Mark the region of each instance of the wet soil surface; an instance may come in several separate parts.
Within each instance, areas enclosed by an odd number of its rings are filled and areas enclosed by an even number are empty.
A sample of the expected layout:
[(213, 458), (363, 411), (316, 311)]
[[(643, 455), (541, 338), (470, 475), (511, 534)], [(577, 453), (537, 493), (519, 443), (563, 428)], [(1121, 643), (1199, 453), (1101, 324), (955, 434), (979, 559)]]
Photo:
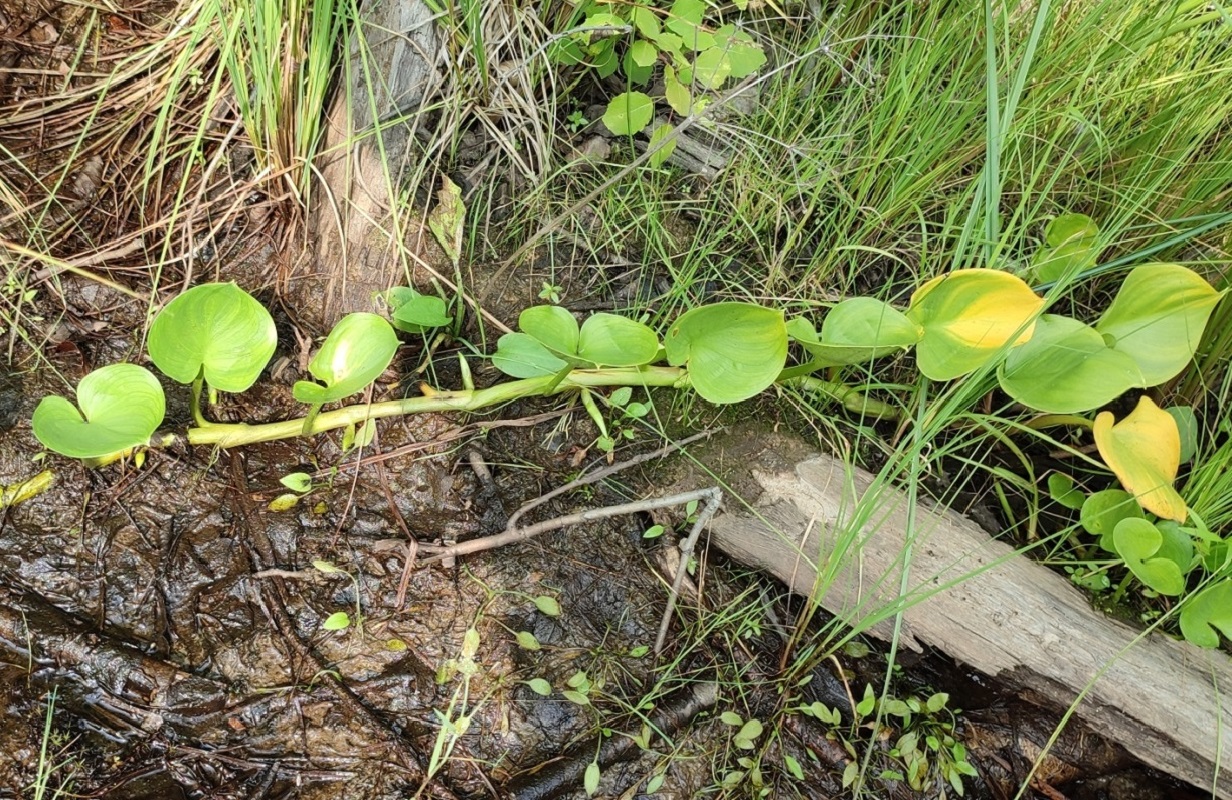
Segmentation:
[[(576, 410), (562, 417), (540, 402), (506, 408), (484, 422), (434, 415), (382, 423), (372, 446), (344, 454), (339, 434), (220, 452), (176, 446), (150, 452), (141, 468), (130, 462), (95, 470), (41, 452), (28, 423), (41, 396), (65, 392), (93, 368), (125, 360), (140, 363), (146, 306), (91, 282), (65, 277), (53, 298), (44, 286), (20, 322), (29, 340), (11, 334), (0, 376), (0, 485), (12, 485), (50, 468), (56, 477), (48, 491), (0, 513), (0, 797), (205, 798), (581, 798), (588, 764), (601, 765), (598, 797), (842, 797), (844, 769), (871, 746), (869, 793), (882, 799), (940, 795), (942, 783), (915, 792), (894, 775), (899, 731), (858, 726), (851, 713), (861, 686), (881, 684), (886, 659), (877, 653), (818, 659), (810, 674), (786, 687), (780, 666), (800, 604), (780, 589), (708, 552), (681, 601), (663, 655), (650, 654), (676, 564), (674, 532), (650, 541), (641, 535), (654, 522), (679, 523), (679, 515), (627, 518), (566, 528), (511, 547), (430, 566), (407, 558), (408, 550), (497, 533), (519, 506), (595, 467), (594, 430)], [(80, 134), (70, 108), (59, 127), (36, 106), (61, 92), (59, 65), (92, 19), (110, 34), (154, 35), (165, 6), (155, 3), (96, 20), (83, 5), (0, 1), (0, 104), (36, 103), (0, 136), (34, 192), (64, 186), (50, 219), (65, 255), (88, 245), (77, 234), (146, 224), (146, 209), (123, 206), (129, 165), (98, 159), (74, 167), (54, 145)], [(893, 690), (900, 696), (946, 690), (964, 710), (956, 730), (980, 774), (966, 782), (967, 797), (1014, 797), (1025, 780), (1037, 798), (1180, 798), (1179, 790), (1137, 770), (1116, 748), (1071, 727), (1033, 778), (1026, 777), (1052, 732), (1056, 717), (980, 683), (940, 657), (905, 664)], [(614, 254), (604, 267), (506, 277), (484, 302), (510, 320), (548, 278), (570, 285), (581, 298), (602, 273), (606, 296), (574, 304), (580, 312), (646, 300), (667, 291), (666, 275), (636, 275)], [(280, 317), (280, 351), (257, 389), (210, 410), (215, 421), (269, 421), (301, 414), (289, 394), (304, 352), (287, 319)], [(535, 510), (527, 522), (639, 498), (655, 491), (655, 471), (647, 470), (587, 486)], [(415, 391), (417, 354), (412, 352), (379, 382), (378, 399)], [(268, 504), (286, 491), (278, 479), (295, 471), (313, 475), (313, 490), (288, 511), (273, 512)], [(167, 382), (168, 430), (189, 424), (188, 390)], [(841, 712), (840, 725), (784, 711), (785, 687), (800, 706), (818, 702)], [(91, 147), (143, 159), (124, 125)], [(727, 715), (777, 721), (749, 748)], [(263, 300), (261, 268), (240, 279)], [(103, 71), (112, 52), (104, 45), (85, 66)], [(661, 445), (640, 436), (620, 458)], [(52, 764), (42, 795), (35, 787), (42, 761)], [(216, 262), (196, 273), (219, 275)]]
[[(492, 426), (485, 436), (437, 414), (383, 423), (371, 448), (343, 454), (337, 434), (218, 452), (178, 447), (151, 451), (143, 467), (123, 463), (96, 470), (41, 453), (27, 422), (38, 397), (64, 388), (48, 367), (26, 351), (0, 377), (0, 483), (12, 484), (50, 467), (56, 482), (39, 497), (5, 510), (0, 531), (0, 682), (9, 723), (0, 733), (0, 796), (28, 796), (45, 739), (62, 765), (50, 781), (87, 796), (125, 798), (219, 798), (584, 797), (582, 778), (592, 760), (601, 765), (600, 797), (757, 796), (748, 780), (722, 789), (733, 773), (757, 768), (768, 796), (831, 797), (843, 794), (841, 774), (853, 757), (833, 728), (803, 714), (790, 715), (754, 764), (739, 746), (724, 711), (768, 719), (782, 706), (776, 677), (787, 636), (779, 622), (800, 611), (780, 590), (707, 557), (702, 598), (686, 593), (663, 656), (648, 653), (668, 596), (661, 559), (672, 539), (643, 540), (650, 517), (576, 526), (445, 566), (406, 565), (406, 544), (452, 542), (499, 532), (518, 506), (593, 467), (590, 423), (552, 414), (537, 425)], [(954, 667), (936, 658), (907, 666), (900, 692), (925, 684), (962, 696), (961, 734), (982, 774), (966, 784), (968, 797), (1012, 797), (1053, 730), (1049, 715), (978, 685)], [(1163, 797), (1140, 775), (1133, 795), (1103, 785), (1134, 768), (1115, 747), (1070, 731), (1033, 779), (1039, 797)], [(838, 708), (851, 726), (850, 686), (879, 685), (885, 660), (874, 654), (820, 663), (798, 701)], [(528, 522), (652, 493), (653, 470), (593, 485), (535, 511)], [(131, 357), (136, 322), (118, 315), (106, 329), (78, 342), (81, 364), (62, 364), (71, 383), (89, 366)], [(288, 395), (293, 369), (241, 398), (225, 398), (215, 417), (267, 419), (296, 413)], [(892, 729), (886, 729), (872, 763), (879, 797), (924, 797), (893, 778)], [(283, 475), (312, 473), (315, 488), (288, 512), (270, 511)], [(187, 389), (168, 384), (169, 424), (187, 422)], [(506, 423), (546, 407), (503, 408)], [(326, 619), (346, 611), (350, 627), (328, 631)], [(403, 382), (391, 373), (376, 391), (395, 394)], [(803, 765), (804, 780), (791, 779), (784, 757)], [(539, 650), (519, 645), (518, 632), (532, 634)], [(654, 792), (638, 794), (660, 772), (665, 778)], [(52, 691), (55, 697), (49, 735), (43, 728)], [(765, 614), (727, 615), (762, 603)], [(535, 692), (534, 679), (548, 681), (550, 696)]]

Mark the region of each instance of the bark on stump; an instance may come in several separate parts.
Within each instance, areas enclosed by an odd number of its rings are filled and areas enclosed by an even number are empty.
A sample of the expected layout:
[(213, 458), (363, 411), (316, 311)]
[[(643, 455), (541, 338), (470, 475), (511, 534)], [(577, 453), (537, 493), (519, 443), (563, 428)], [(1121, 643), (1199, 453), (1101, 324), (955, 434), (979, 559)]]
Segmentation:
[(433, 15), (421, 0), (376, 0), (363, 6), (362, 36), (354, 35), (348, 45), (349, 63), (331, 105), (318, 164), (321, 171), (308, 221), (316, 241), (309, 254), (292, 270), (283, 289), (306, 324), (325, 330), (346, 313), (373, 309), (373, 294), (407, 282), (416, 258), (439, 263), (440, 257), (423, 222), (397, 204), (404, 176), (412, 171), (412, 116), (440, 79), (433, 68), (439, 47)]

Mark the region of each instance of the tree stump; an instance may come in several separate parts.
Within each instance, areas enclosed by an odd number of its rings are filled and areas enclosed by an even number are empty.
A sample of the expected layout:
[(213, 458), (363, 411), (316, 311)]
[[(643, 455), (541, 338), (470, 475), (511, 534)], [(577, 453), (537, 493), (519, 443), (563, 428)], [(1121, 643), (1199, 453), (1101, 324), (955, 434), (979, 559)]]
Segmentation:
[(348, 64), (332, 102), (318, 164), (321, 171), (308, 221), (315, 241), (307, 257), (291, 270), (283, 289), (306, 324), (325, 330), (347, 312), (373, 309), (373, 295), (394, 285), (407, 284), (416, 258), (432, 263), (442, 260), (423, 222), (398, 205), (404, 177), (412, 171), (412, 116), (440, 79), (433, 66), (439, 51), (433, 15), (421, 0), (377, 0), (363, 5), (363, 18), (348, 42)]

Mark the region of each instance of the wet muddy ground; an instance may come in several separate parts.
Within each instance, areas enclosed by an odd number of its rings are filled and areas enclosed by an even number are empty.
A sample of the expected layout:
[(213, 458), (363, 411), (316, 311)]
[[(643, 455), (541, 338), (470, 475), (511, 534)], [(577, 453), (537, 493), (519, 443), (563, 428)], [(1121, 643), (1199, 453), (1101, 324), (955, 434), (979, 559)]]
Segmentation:
[[(852, 711), (860, 686), (882, 684), (884, 654), (847, 652), (817, 662), (807, 683), (785, 688), (779, 666), (801, 601), (706, 549), (660, 657), (650, 652), (667, 601), (675, 534), (648, 541), (641, 534), (655, 522), (679, 523), (681, 515), (635, 516), (564, 528), (521, 544), (437, 564), (422, 563), (429, 546), (497, 533), (521, 505), (606, 462), (587, 449), (596, 434), (583, 413), (529, 401), (482, 418), (432, 416), (381, 423), (375, 441), (361, 451), (342, 452), (340, 434), (219, 452), (175, 446), (150, 452), (142, 468), (130, 462), (95, 470), (41, 452), (28, 421), (42, 395), (65, 392), (92, 368), (124, 360), (141, 363), (146, 306), (99, 284), (44, 271), (0, 368), (0, 485), (14, 484), (50, 468), (55, 483), (35, 499), (0, 511), (0, 797), (213, 798), (581, 798), (587, 764), (601, 764), (598, 797), (841, 797), (843, 770), (870, 748), (871, 797), (939, 796), (942, 783), (917, 792), (893, 776), (895, 731), (855, 726)], [(0, 102), (35, 104), (5, 132), (4, 147), (48, 184), (63, 189), (44, 231), (67, 254), (146, 225), (153, 216), (127, 184), (144, 154), (138, 127), (88, 145), (131, 160), (105, 162), (86, 151), (72, 181), (56, 178), (86, 105), (46, 115), (37, 104), (64, 90), (58, 68), (91, 18), (85, 6), (0, 1)], [(892, 690), (900, 697), (947, 690), (963, 710), (956, 731), (980, 774), (966, 782), (966, 797), (1015, 797), (1057, 717), (986, 685), (935, 655), (901, 662)], [(1030, 781), (1030, 797), (1183, 798), (1179, 789), (1139, 770), (1114, 747), (1071, 727)], [(624, 274), (590, 298), (599, 271), (580, 258), (576, 274), (501, 275), (484, 304), (510, 320), (547, 279), (568, 283), (578, 309), (606, 308), (662, 293), (667, 276)], [(210, 410), (216, 421), (268, 421), (300, 414), (289, 393), (303, 352), (292, 318), (279, 314), (280, 352), (256, 389)], [(533, 511), (528, 522), (648, 496), (667, 480), (657, 468), (638, 468), (569, 493)], [(106, 69), (116, 37), (155, 35), (161, 4), (106, 17), (93, 69)], [(273, 301), (269, 264), (238, 268), (230, 257), (194, 263), (192, 254), (178, 267), (211, 278), (237, 278), (264, 301)], [(412, 343), (375, 391), (382, 398), (415, 392), (419, 345)], [(268, 504), (286, 491), (278, 480), (293, 471), (313, 474), (314, 489), (292, 509), (274, 513)], [(838, 726), (784, 710), (787, 688), (799, 705), (821, 702), (843, 715)], [(728, 716), (782, 720), (748, 749)], [(168, 430), (188, 424), (188, 389), (167, 383)], [(219, 227), (224, 236), (198, 253), (203, 259), (249, 245), (249, 232)], [(664, 443), (643, 434), (616, 455), (620, 460)], [(150, 275), (116, 270), (107, 274), (149, 291)], [(46, 759), (55, 765), (40, 796), (34, 784)], [(325, 621), (347, 612), (349, 627), (330, 631)], [(434, 380), (455, 387), (458, 379), (443, 370)], [(712, 423), (693, 417), (681, 435)], [(122, 254), (143, 270), (141, 251)]]
[[(344, 454), (337, 434), (216, 452), (179, 446), (150, 451), (143, 468), (127, 462), (95, 470), (41, 452), (28, 427), (38, 398), (69, 383), (93, 366), (135, 356), (141, 309), (91, 290), (74, 295), (73, 315), (107, 320), (39, 355), (22, 349), (0, 380), (0, 483), (14, 484), (45, 468), (56, 474), (50, 490), (5, 512), (0, 530), (0, 674), (9, 724), (0, 731), (0, 783), (11, 796), (29, 796), (45, 739), (62, 765), (50, 781), (85, 796), (127, 798), (224, 798), (581, 797), (585, 768), (594, 760), (603, 768), (597, 794), (607, 797), (832, 797), (842, 795), (841, 774), (852, 760), (834, 726), (791, 714), (753, 763), (723, 713), (770, 720), (783, 705), (778, 665), (798, 604), (777, 587), (706, 552), (699, 575), (703, 595), (685, 593), (662, 657), (649, 652), (666, 602), (672, 535), (646, 541), (647, 515), (571, 527), (516, 545), (432, 565), (406, 562), (407, 545), (460, 541), (499, 532), (519, 506), (605, 462), (584, 449), (595, 435), (583, 413), (554, 414), (547, 403), (526, 403), (481, 420), (432, 415), (383, 423), (371, 447)], [(1052, 717), (980, 684), (941, 657), (904, 663), (898, 693), (949, 690), (965, 710), (958, 729), (981, 775), (966, 782), (967, 797), (1012, 797), (1051, 733)], [(1033, 780), (1039, 797), (1108, 797), (1174, 797), (1143, 778), (1116, 748), (1071, 730)], [(885, 659), (856, 653), (820, 663), (798, 700), (839, 709), (851, 729), (851, 687), (880, 682)], [(584, 487), (531, 512), (526, 523), (648, 495), (662, 471), (651, 465)], [(288, 394), (295, 370), (284, 370), (241, 398), (223, 398), (215, 419), (272, 419), (296, 413)], [(315, 488), (289, 511), (270, 511), (284, 474), (312, 473)], [(878, 797), (935, 796), (942, 787), (916, 792), (891, 776), (872, 782)], [(187, 388), (168, 384), (169, 428), (187, 423)], [(889, 728), (874, 745), (873, 776), (894, 768)], [(414, 384), (392, 370), (375, 391), (390, 396)], [(748, 781), (721, 788), (752, 763), (765, 790)], [(661, 443), (643, 435), (619, 456), (657, 449)], [(350, 627), (328, 631), (326, 619), (346, 611)], [(43, 728), (51, 691), (56, 694), (49, 735)], [(787, 755), (802, 767), (803, 780), (784, 768)], [(1115, 780), (1134, 784), (1137, 795), (1110, 787)], [(545, 698), (531, 685), (539, 678), (552, 689)], [(867, 752), (868, 730), (850, 735)]]

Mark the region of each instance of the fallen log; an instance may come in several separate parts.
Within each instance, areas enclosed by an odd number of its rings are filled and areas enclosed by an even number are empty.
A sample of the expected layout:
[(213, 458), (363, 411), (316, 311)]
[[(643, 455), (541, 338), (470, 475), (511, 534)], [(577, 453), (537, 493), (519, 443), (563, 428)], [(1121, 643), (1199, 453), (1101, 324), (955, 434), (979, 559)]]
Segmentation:
[[(1076, 704), (1076, 715), (1098, 733), (1118, 743), (1148, 765), (1225, 798), (1232, 797), (1232, 773), (1221, 765), (1221, 737), (1232, 731), (1232, 704), (1220, 695), (1232, 682), (1232, 663), (1224, 652), (1204, 650), (1160, 634), (1145, 634), (1092, 610), (1086, 597), (1061, 576), (1033, 562), (951, 510), (918, 505), (913, 525), (909, 525), (907, 494), (890, 486), (874, 488), (875, 476), (779, 436), (762, 434), (746, 445), (708, 443), (692, 454), (702, 465), (720, 475), (750, 507), (731, 501), (710, 526), (712, 544), (742, 563), (768, 571), (801, 595), (810, 596), (841, 620), (885, 641), (893, 635), (895, 613), (901, 609), (900, 645), (914, 649), (935, 648), (1010, 687), (1067, 709)], [(838, 545), (849, 534), (850, 546)]]

